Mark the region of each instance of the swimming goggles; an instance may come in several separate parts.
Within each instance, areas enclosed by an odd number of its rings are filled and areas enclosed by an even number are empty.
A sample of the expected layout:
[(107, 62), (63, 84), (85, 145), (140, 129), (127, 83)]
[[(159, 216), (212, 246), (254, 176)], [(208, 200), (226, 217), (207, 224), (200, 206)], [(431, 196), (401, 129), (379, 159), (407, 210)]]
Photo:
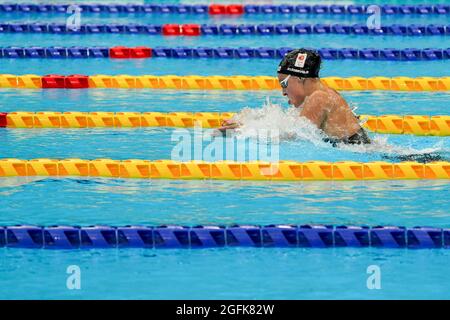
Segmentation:
[[(291, 76), (292, 75), (288, 75), (286, 78), (281, 81), (280, 82), (280, 86), (284, 89), (286, 89), (288, 87), (288, 83), (289, 79)], [(303, 85), (306, 79), (304, 78), (297, 77), (302, 81), (302, 83)]]
[(288, 86), (288, 81), (291, 75), (288, 75), (286, 78), (281, 81), (280, 82), (280, 86), (284, 89), (286, 89)]

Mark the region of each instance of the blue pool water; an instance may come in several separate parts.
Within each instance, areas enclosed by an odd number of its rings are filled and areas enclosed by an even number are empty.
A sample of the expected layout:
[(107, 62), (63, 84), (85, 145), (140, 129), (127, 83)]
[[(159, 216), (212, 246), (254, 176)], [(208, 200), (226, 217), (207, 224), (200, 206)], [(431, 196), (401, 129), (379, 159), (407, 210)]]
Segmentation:
[[(191, 23), (206, 24), (242, 24), (242, 19), (238, 16), (212, 17), (205, 14), (159, 14), (125, 13), (114, 14), (102, 13), (91, 13), (87, 12), (82, 14), (82, 24), (126, 24), (130, 23), (143, 24), (165, 24), (171, 18), (176, 18), (176, 23), (187, 24)], [(319, 24), (317, 23), (332, 24), (336, 24), (336, 17), (340, 23), (347, 24), (365, 23), (368, 15), (352, 15), (348, 14), (344, 15), (320, 14), (292, 14), (288, 15), (284, 14), (250, 14), (245, 16), (245, 23), (271, 23), (275, 24), (280, 23), (297, 24), (302, 23)], [(418, 15), (410, 14), (408, 15), (387, 15), (382, 18), (382, 22), (388, 24), (448, 24), (448, 17), (445, 15)], [(59, 13), (30, 13), (26, 14), (15, 12), (2, 14), (8, 23), (40, 23), (44, 17), (46, 23), (65, 23), (65, 14)]]
[(319, 48), (325, 47), (344, 48), (348, 47), (355, 48), (431, 48), (447, 48), (448, 36), (409, 36), (401, 37), (393, 36), (369, 35), (365, 36), (329, 34), (319, 35), (312, 34), (302, 35), (230, 36), (209, 36), (178, 38), (180, 37), (170, 37), (152, 36), (141, 34), (125, 35), (119, 34), (87, 34), (83, 35), (71, 34), (40, 34), (12, 33), (0, 38), (0, 46), (14, 45), (19, 46), (51, 46), (57, 44), (67, 46), (113, 46), (117, 45), (130, 46), (136, 46), (143, 45), (152, 47), (159, 46), (213, 46), (217, 47), (222, 46), (238, 47), (243, 46), (258, 47), (267, 46), (272, 47), (299, 46)]
[[(159, 58), (128, 62), (124, 61), (112, 61), (108, 59), (101, 58), (97, 59), (83, 59), (82, 63), (78, 60), (64, 60), (64, 72), (61, 72), (61, 60), (45, 59), (40, 60), (28, 59), (2, 59), (2, 72), (9, 73), (19, 72), (27, 69), (27, 73), (48, 74), (62, 73), (67, 74), (121, 74), (138, 75), (147, 74), (160, 75), (165, 74), (188, 75), (192, 74), (199, 75), (274, 75), (278, 61), (274, 59), (233, 59), (227, 60), (205, 59), (167, 59)], [(425, 61), (418, 63), (410, 62), (343, 60), (326, 60), (321, 71), (324, 77), (331, 76), (349, 77), (354, 76), (371, 77), (379, 75), (379, 70), (383, 69), (383, 75), (389, 77), (401, 75), (411, 77), (428, 76), (431, 69), (435, 77), (448, 76), (446, 66), (449, 60)]]
[[(87, 252), (11, 250), (4, 253), (1, 266), (3, 298), (18, 298), (115, 299), (119, 298), (126, 299), (272, 299), (384, 299), (388, 298), (411, 299), (449, 299), (448, 284), (450, 279), (445, 272), (449, 257), (448, 251), (431, 251), (427, 250), (409, 251), (342, 249), (309, 250), (259, 249), (239, 249), (180, 250), (159, 251), (139, 250), (95, 250)], [(67, 275), (65, 270), (69, 264), (77, 264), (82, 270), (81, 290), (67, 290), (65, 284)], [(368, 265), (379, 265), (382, 271), (382, 290), (368, 290), (366, 286), (366, 270)]]
[[(330, 249), (259, 249), (233, 248), (194, 250), (40, 250), (0, 248), (0, 299), (229, 299), (233, 298), (246, 299), (391, 299), (450, 299), (449, 250)], [(319, 224), (432, 226), (449, 229), (449, 181), (266, 182), (250, 181), (194, 181), (57, 178), (28, 177), (24, 178), (1, 178), (0, 183), (0, 225), (24, 224), (53, 225), (200, 224)], [(245, 107), (260, 109), (267, 99), (287, 110), (287, 103), (278, 91), (71, 90), (28, 90), (0, 89), (0, 112), (25, 111), (185, 111), (237, 112)], [(148, 128), (144, 129), (84, 129), (64, 130), (0, 129), (0, 158), (68, 158), (169, 159), (176, 142), (171, 140), (174, 128)], [(198, 46), (345, 47), (448, 48), (448, 37), (400, 37), (317, 35), (302, 36), (165, 38), (160, 36), (128, 35), (61, 35), (1, 34), (0, 46), (93, 46)], [(0, 73), (25, 74), (125, 74), (274, 75), (278, 61), (274, 59), (261, 60), (159, 59), (137, 60), (84, 59), (80, 60), (0, 59)], [(364, 161), (383, 160), (386, 154), (393, 156), (410, 152), (432, 151), (448, 159), (450, 155), (450, 138), (370, 134), (379, 147), (368, 150), (359, 148), (335, 148), (313, 139), (306, 139), (301, 133), (278, 122), (275, 126), (281, 130), (292, 130), (297, 134), (295, 139), (283, 139), (278, 145), (281, 159), (302, 161), (317, 160), (334, 161), (345, 160)], [(449, 115), (449, 96), (447, 92), (356, 92), (342, 92), (348, 102), (362, 114), (402, 114)], [(322, 68), (322, 76), (448, 76), (448, 61), (415, 62), (327, 61)], [(198, 17), (198, 23), (299, 23), (357, 23), (361, 17), (307, 16), (288, 18), (276, 15), (268, 17), (214, 18)], [(194, 22), (192, 16), (86, 15), (84, 23), (149, 23)], [(64, 15), (0, 14), (0, 22), (55, 22), (64, 20)], [(386, 17), (386, 23), (446, 23), (446, 16), (421, 16)], [(382, 290), (369, 290), (366, 285), (370, 264), (381, 267)], [(66, 268), (77, 264), (81, 270), (81, 290), (68, 290)], [(262, 119), (258, 125), (274, 125), (270, 119)], [(400, 4), (422, 4), (426, 1), (404, 1)], [(343, 4), (360, 3), (364, 1), (338, 1)], [(169, 1), (173, 3), (193, 3), (186, 1)], [(280, 112), (276, 106), (271, 112)]]

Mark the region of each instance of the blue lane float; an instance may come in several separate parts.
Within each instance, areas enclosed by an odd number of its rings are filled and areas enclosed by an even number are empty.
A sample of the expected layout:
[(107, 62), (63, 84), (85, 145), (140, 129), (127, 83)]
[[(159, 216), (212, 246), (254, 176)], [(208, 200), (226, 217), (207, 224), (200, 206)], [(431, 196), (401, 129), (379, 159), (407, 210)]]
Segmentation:
[[(423, 25), (412, 24), (408, 25), (396, 24), (383, 26), (379, 29), (372, 29), (363, 24), (344, 25), (342, 24), (298, 24), (294, 25), (286, 24), (244, 24), (240, 25), (228, 24), (200, 24), (200, 35), (285, 35), (294, 34), (298, 35), (307, 34), (377, 35), (408, 36), (427, 36), (438, 35), (445, 36), (450, 34), (450, 25), (437, 25), (433, 24)], [(52, 23), (48, 24), (40, 23), (0, 23), (0, 33), (41, 33), (64, 34), (100, 34), (107, 33), (130, 34), (162, 35), (163, 30), (163, 25), (159, 25), (149, 24), (145, 25), (135, 24), (90, 24), (82, 25), (77, 29), (67, 28), (65, 24)]]
[[(156, 47), (149, 48), (152, 52), (152, 57), (157, 58), (191, 59), (200, 58), (231, 59), (281, 59), (285, 54), (294, 48), (285, 47), (281, 48), (263, 47), (258, 48), (242, 47), (237, 48), (225, 47), (198, 47), (194, 48), (186, 47)], [(357, 49), (353, 48), (321, 48), (317, 50), (323, 59), (332, 60), (348, 59), (359, 60), (379, 60), (402, 61), (445, 60), (450, 58), (450, 48), (443, 49), (437, 48), (428, 48), (424, 49), (412, 48), (400, 49), (386, 48), (382, 49), (370, 48)], [(70, 47), (19, 47), (11, 46), (9, 47), (0, 47), (0, 58), (70, 58), (74, 59), (83, 58), (109, 58), (111, 48), (105, 47), (82, 47), (78, 46)]]
[[(102, 13), (117, 14), (121, 13), (132, 14), (210, 14), (209, 5), (193, 5), (175, 4), (171, 5), (157, 4), (79, 4), (78, 6), (82, 12), (89, 13)], [(319, 14), (348, 15), (360, 15), (367, 14), (368, 5), (296, 5), (283, 4), (279, 5), (242, 5), (242, 13), (247, 15), (258, 14), (263, 14), (267, 15), (276, 14)], [(450, 5), (442, 4), (434, 5), (379, 5), (380, 9), (383, 14), (396, 15), (402, 15), (417, 14), (421, 15), (438, 14), (448, 14), (450, 11)], [(0, 4), (0, 12), (41, 13), (66, 13), (70, 4), (23, 4), (7, 3), (5, 4)]]
[(152, 226), (125, 226), (121, 227), (105, 226), (90, 226), (86, 227), (72, 226), (50, 226), (46, 227), (25, 225), (0, 227), (0, 246), (11, 248), (81, 249), (98, 248), (203, 248), (226, 247), (276, 247), (309, 248), (360, 247), (405, 248), (415, 249), (426, 248), (450, 248), (450, 229), (427, 227), (418, 227), (408, 228), (396, 226), (340, 226), (318, 225), (269, 225), (265, 226), (251, 225), (211, 226), (176, 226), (172, 225)]

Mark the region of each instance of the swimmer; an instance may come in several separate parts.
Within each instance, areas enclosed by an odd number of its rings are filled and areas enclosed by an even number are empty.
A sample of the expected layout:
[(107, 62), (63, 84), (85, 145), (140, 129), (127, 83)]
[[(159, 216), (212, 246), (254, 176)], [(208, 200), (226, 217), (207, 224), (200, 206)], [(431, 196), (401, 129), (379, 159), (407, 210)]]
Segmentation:
[[(338, 143), (353, 144), (367, 144), (372, 143), (365, 131), (361, 126), (358, 118), (353, 112), (345, 100), (337, 91), (326, 86), (319, 78), (319, 72), (321, 64), (321, 59), (319, 55), (316, 51), (304, 49), (298, 49), (289, 52), (281, 61), (278, 68), (278, 78), (282, 90), (282, 94), (288, 98), (288, 103), (296, 108), (300, 109), (299, 115), (306, 118), (324, 132), (327, 137), (323, 140), (332, 143), (335, 147)], [(226, 130), (238, 128), (239, 124), (230, 120), (225, 120), (219, 130), (224, 134)]]

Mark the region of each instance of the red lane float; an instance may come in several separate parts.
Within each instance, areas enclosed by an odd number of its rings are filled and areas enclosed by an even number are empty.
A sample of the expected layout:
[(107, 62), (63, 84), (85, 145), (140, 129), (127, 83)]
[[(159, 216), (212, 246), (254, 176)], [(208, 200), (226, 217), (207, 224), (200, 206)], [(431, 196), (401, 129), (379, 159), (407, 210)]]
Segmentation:
[(239, 14), (239, 15), (244, 13), (244, 9), (243, 5), (236, 4), (224, 5), (218, 4), (214, 4), (209, 6), (208, 11), (210, 15), (232, 15)]
[(175, 24), (164, 24), (162, 28), (162, 34), (166, 36), (177, 36), (181, 35), (181, 25)]
[(78, 89), (89, 88), (89, 80), (88, 82), (89, 77), (85, 75), (70, 75), (66, 77), (65, 78), (65, 88), (72, 89)]
[(61, 88), (65, 88), (65, 76), (60, 75), (50, 74), (51, 75), (46, 75), (42, 77), (42, 88), (56, 88), (60, 89)]
[(200, 25), (196, 24), (186, 24), (181, 26), (182, 31), (182, 35), (187, 36), (199, 36), (200, 34)]
[(209, 14), (212, 15), (220, 15), (227, 14), (227, 9), (226, 5), (216, 4), (212, 4), (214, 5), (209, 5)]
[(116, 46), (111, 48), (110, 47), (109, 52), (110, 58), (119, 59), (126, 59), (130, 58), (130, 48), (122, 46)]
[(42, 77), (42, 88), (49, 89), (80, 89), (89, 88), (89, 76), (83, 75), (71, 75), (65, 76), (61, 75), (57, 75), (51, 74), (53, 75), (46, 75)]
[(139, 47), (131, 48), (130, 49), (130, 58), (150, 58), (152, 55), (152, 49), (148, 47), (140, 46)]
[(0, 127), (6, 127), (7, 125), (7, 113), (0, 113)]
[(117, 59), (141, 58), (148, 58), (152, 56), (152, 49), (148, 47), (142, 46), (132, 48), (128, 47), (121, 46), (118, 46), (110, 48), (109, 52), (110, 58)]
[(227, 8), (227, 14), (236, 15), (242, 15), (244, 13), (244, 9), (243, 5), (228, 5)]
[(174, 24), (167, 24), (162, 26), (162, 34), (166, 36), (199, 36), (201, 33), (200, 25), (196, 24), (186, 24), (182, 25)]

